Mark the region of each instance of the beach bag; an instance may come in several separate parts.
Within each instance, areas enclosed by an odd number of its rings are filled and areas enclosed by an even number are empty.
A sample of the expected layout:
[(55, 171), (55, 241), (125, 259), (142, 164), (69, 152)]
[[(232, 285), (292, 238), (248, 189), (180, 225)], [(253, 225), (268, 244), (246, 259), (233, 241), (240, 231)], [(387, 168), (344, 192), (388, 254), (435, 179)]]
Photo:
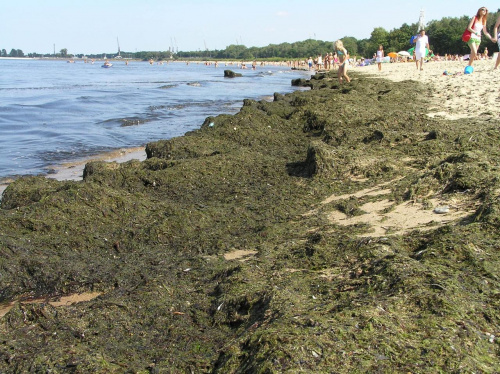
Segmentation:
[(470, 39), (471, 37), (471, 33), (467, 28), (462, 35), (462, 41), (467, 43)]
[[(467, 43), (470, 39), (471, 37), (471, 33), (468, 29), (468, 27), (467, 27), (462, 35), (462, 41)], [(476, 18), (475, 18), (473, 23), (472, 28), (474, 28), (476, 20)]]

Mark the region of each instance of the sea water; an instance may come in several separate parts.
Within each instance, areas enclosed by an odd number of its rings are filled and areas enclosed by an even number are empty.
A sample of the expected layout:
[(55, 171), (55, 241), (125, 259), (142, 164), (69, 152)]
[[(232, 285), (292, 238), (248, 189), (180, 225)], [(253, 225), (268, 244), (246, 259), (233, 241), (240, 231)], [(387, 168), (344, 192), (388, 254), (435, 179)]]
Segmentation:
[[(93, 63), (38, 60), (18, 60), (0, 59), (0, 179), (22, 175), (46, 174), (51, 166), (117, 149), (142, 146), (149, 142), (179, 136), (200, 127), (206, 117), (226, 113), (236, 113), (240, 109), (245, 98), (262, 99), (271, 96), (276, 92), (287, 93), (297, 89), (291, 86), (291, 79), (308, 77), (309, 73), (290, 69), (285, 66), (259, 66), (256, 70), (239, 68), (236, 64), (227, 66), (223, 63), (218, 66), (193, 63), (172, 62), (163, 64), (134, 61), (113, 61), (112, 68), (102, 68), (102, 60)], [(242, 74), (240, 78), (224, 78), (224, 69), (229, 69)]]

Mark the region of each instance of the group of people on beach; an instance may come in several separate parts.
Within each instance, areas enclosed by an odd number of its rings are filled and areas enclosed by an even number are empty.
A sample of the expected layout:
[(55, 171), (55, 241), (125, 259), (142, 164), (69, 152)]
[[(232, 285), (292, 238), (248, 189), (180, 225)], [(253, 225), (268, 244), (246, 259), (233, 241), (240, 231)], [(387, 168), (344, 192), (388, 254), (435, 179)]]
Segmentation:
[[(500, 36), (499, 32), (500, 24), (500, 14), (498, 17), (494, 26), (492, 36), (488, 31), (486, 25), (488, 14), (488, 9), (485, 7), (481, 7), (467, 25), (466, 31), (470, 32), (471, 36), (467, 43), (470, 48), (470, 53), (468, 66), (472, 66), (475, 60), (488, 57), (488, 52), (486, 47), (483, 54), (479, 53), (479, 46), (481, 42), (481, 34), (484, 33), (492, 42), (497, 43), (500, 50)], [(416, 44), (414, 50), (414, 61), (415, 59), (417, 69), (422, 70), (425, 56), (427, 52), (432, 53), (430, 49), (429, 40), (424, 29), (422, 29), (416, 37), (412, 38), (412, 42)], [(383, 45), (380, 45), (376, 53), (375, 59), (378, 65), (378, 69), (381, 70), (384, 57)], [(499, 53), (495, 62), (494, 69), (497, 69), (500, 64), (500, 53)], [(445, 55), (445, 60), (459, 59), (459, 57)]]
[[(492, 42), (497, 43), (500, 50), (500, 36), (499, 32), (500, 22), (500, 14), (497, 18), (493, 31), (493, 36), (489, 33), (486, 26), (488, 14), (488, 9), (485, 7), (480, 7), (474, 17), (472, 17), (468, 24), (466, 29), (470, 34), (470, 38), (467, 42), (470, 49), (470, 53), (468, 66), (472, 66), (475, 60), (481, 59), (481, 55), (479, 52), (479, 48), (481, 41), (482, 33), (484, 33)], [(415, 40), (417, 45), (415, 49), (416, 54), (419, 49), (425, 51), (424, 43), (428, 49), (429, 47), (429, 42), (428, 38), (425, 34), (425, 30), (421, 30), (419, 35)], [(500, 64), (500, 53), (499, 53), (495, 62), (494, 70), (497, 69)], [(420, 61), (420, 69), (422, 70), (423, 57)], [(486, 47), (483, 55), (488, 55)], [(417, 67), (418, 69), (419, 59), (417, 56)]]
[(308, 68), (310, 70), (316, 69), (318, 70), (322, 69), (329, 70), (336, 69), (339, 64), (339, 59), (337, 54), (331, 52), (325, 54), (325, 57), (320, 54), (314, 59), (310, 56), (307, 62)]
[[(493, 31), (493, 36), (489, 33), (486, 26), (488, 11), (487, 7), (481, 7), (470, 21), (466, 29), (471, 33), (470, 39), (467, 43), (471, 51), (468, 63), (471, 67), (473, 63), (480, 55), (478, 50), (481, 42), (481, 36), (482, 32), (493, 42), (498, 44), (500, 50), (500, 36), (499, 32), (500, 24), (500, 14), (497, 19)], [(415, 43), (414, 54), (414, 59), (418, 70), (423, 70), (424, 60), (428, 50), (431, 54), (429, 39), (423, 28), (416, 37), (411, 41)], [(348, 54), (341, 40), (337, 40), (334, 44), (334, 49), (335, 53), (338, 57), (339, 63), (338, 74), (339, 83), (350, 82), (350, 79), (347, 74), (347, 70), (349, 62), (348, 58)], [(381, 70), (382, 63), (384, 56), (383, 46), (381, 44), (376, 53), (376, 61), (378, 65), (378, 69)], [(496, 58), (494, 70), (500, 65), (500, 52)]]
[(309, 70), (316, 69), (324, 69), (328, 70), (338, 68), (337, 73), (340, 85), (345, 82), (350, 82), (350, 78), (347, 74), (347, 70), (349, 63), (349, 56), (347, 51), (343, 44), (342, 40), (337, 40), (334, 44), (334, 53), (327, 53), (324, 58), (324, 60), (322, 55), (320, 55), (314, 60), (310, 56), (307, 62), (308, 68)]
[[(499, 32), (500, 22), (500, 15), (498, 16), (496, 21), (492, 32), (493, 36), (489, 33), (486, 26), (488, 14), (488, 10), (485, 6), (478, 9), (476, 14), (470, 21), (466, 29), (472, 34), (468, 42), (467, 42), (471, 50), (469, 61), (469, 66), (471, 66), (475, 60), (479, 58), (479, 54), (478, 49), (481, 42), (481, 37), (482, 31), (490, 40), (498, 45), (500, 50), (500, 36)], [(494, 69), (497, 69), (500, 64), (500, 53), (499, 53), (495, 62)]]

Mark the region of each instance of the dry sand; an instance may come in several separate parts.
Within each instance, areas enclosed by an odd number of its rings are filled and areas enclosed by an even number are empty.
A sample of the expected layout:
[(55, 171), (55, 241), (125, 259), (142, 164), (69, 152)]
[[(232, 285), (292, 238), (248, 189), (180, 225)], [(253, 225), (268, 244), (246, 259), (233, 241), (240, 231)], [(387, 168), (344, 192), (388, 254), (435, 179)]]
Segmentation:
[[(485, 118), (498, 119), (500, 115), (500, 101), (500, 93), (499, 89), (500, 79), (500, 70), (493, 70), (495, 59), (476, 61), (473, 65), (475, 71), (471, 74), (464, 74), (464, 69), (469, 63), (465, 61), (434, 62), (424, 63), (423, 71), (417, 70), (415, 62), (401, 63), (388, 63), (382, 64), (382, 70), (378, 71), (377, 65), (353, 68), (354, 71), (396, 81), (412, 80), (431, 85), (435, 88), (432, 103), (429, 107), (429, 116), (440, 116), (447, 119), (457, 119), (481, 116)], [(445, 70), (448, 75), (444, 75)]]
[(24, 304), (47, 303), (55, 307), (66, 306), (76, 304), (82, 302), (89, 301), (95, 299), (102, 294), (99, 292), (91, 292), (87, 293), (75, 294), (67, 295), (62, 297), (51, 299), (46, 298), (40, 299), (36, 299), (20, 301), (14, 301), (7, 304), (0, 304), (0, 318), (9, 312), (15, 305), (19, 303)]
[[(497, 120), (500, 116), (500, 106), (495, 105), (500, 102), (500, 93), (497, 86), (500, 82), (500, 70), (493, 70), (494, 59), (474, 62), (474, 72), (470, 74), (463, 74), (468, 62), (435, 62), (425, 63), (423, 71), (417, 70), (415, 63), (401, 63), (383, 64), (381, 72), (376, 65), (353, 68), (357, 72), (395, 81), (413, 80), (433, 87), (433, 96), (429, 98), (431, 103), (427, 109), (430, 117), (440, 117), (452, 120), (480, 117), (490, 120)], [(330, 221), (339, 225), (353, 225), (361, 223), (369, 224), (371, 228), (370, 237), (377, 237), (404, 233), (416, 229), (425, 230), (452, 223), (472, 213), (474, 204), (465, 197), (446, 199), (441, 195), (430, 196), (427, 203), (432, 205), (431, 209), (424, 207), (422, 203), (408, 202), (397, 205), (387, 199), (387, 183), (347, 196), (330, 196), (320, 205), (326, 205), (337, 200), (351, 197), (380, 196), (376, 201), (365, 204), (360, 208), (366, 213), (355, 217), (348, 217), (335, 209), (328, 211), (327, 216)], [(440, 209), (445, 207), (446, 211), (443, 215)], [(387, 213), (389, 207), (393, 208)]]

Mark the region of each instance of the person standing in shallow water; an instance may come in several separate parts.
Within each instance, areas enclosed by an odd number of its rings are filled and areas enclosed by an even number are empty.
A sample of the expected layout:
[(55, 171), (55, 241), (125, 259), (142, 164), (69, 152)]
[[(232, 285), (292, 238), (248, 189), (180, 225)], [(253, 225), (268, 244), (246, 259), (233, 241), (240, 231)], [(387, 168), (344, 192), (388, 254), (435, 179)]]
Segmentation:
[(481, 33), (483, 30), (485, 35), (487, 35), (492, 41), (496, 40), (488, 33), (486, 26), (488, 11), (486, 7), (480, 7), (476, 15), (472, 18), (468, 25), (467, 29), (471, 32), (471, 38), (467, 43), (469, 46), (471, 51), (469, 59), (469, 66), (471, 66), (478, 55), (478, 49), (481, 42)]
[(343, 47), (343, 42), (341, 40), (337, 40), (334, 45), (334, 49), (336, 54), (337, 54), (339, 62), (339, 66), (337, 74), (339, 80), (339, 84), (342, 84), (344, 81), (349, 82), (351, 81), (348, 75), (347, 76), (348, 60), (348, 53), (344, 46)]

